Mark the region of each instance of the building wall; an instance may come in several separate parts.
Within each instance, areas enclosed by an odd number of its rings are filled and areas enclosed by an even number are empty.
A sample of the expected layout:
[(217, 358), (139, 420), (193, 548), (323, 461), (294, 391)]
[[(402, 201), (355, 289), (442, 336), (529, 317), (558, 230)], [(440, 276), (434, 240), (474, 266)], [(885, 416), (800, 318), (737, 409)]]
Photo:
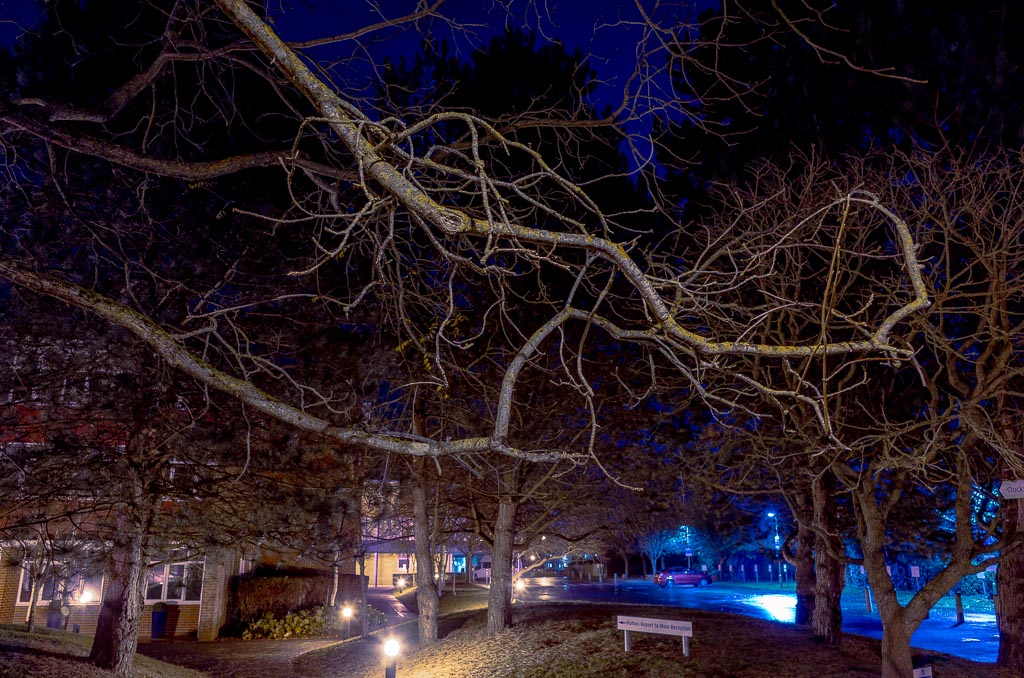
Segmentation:
[[(200, 603), (181, 603), (175, 604), (170, 602), (167, 606), (167, 618), (163, 638), (187, 638), (196, 636), (200, 613)], [(144, 608), (140, 621), (139, 630), (139, 638), (144, 641), (152, 638), (152, 618), (153, 606), (148, 604)]]
[[(170, 603), (164, 637), (198, 637), (201, 606), (205, 611), (204, 640), (214, 640), (223, 624), (226, 611), (227, 579), (224, 561), (215, 564), (211, 562), (211, 574), (204, 568), (202, 600), (198, 602), (188, 602)], [(27, 619), (29, 605), (16, 603), (21, 582), (21, 567), (3, 561), (0, 565), (0, 623), (20, 623)], [(70, 611), (65, 630), (88, 636), (95, 634), (102, 599), (89, 603), (72, 603), (68, 605)], [(152, 603), (144, 607), (140, 621), (139, 638), (144, 641), (151, 639), (152, 623)], [(45, 628), (47, 608), (45, 604), (38, 604), (36, 608), (37, 625)], [(109, 582), (105, 576), (103, 582), (104, 591)]]
[[(66, 630), (75, 631), (76, 624), (78, 633), (89, 636), (95, 635), (101, 602), (97, 602), (87, 604), (73, 604), (68, 606), (71, 612), (67, 621)], [(46, 607), (41, 605), (37, 607), (37, 619), (45, 624)], [(19, 606), (23, 618), (27, 612), (27, 606)]]
[(4, 560), (0, 566), (0, 623), (15, 623), (24, 619), (24, 615), (18, 619), (15, 613), (15, 608), (20, 580), (20, 567), (13, 565)]
[(228, 554), (223, 551), (215, 551), (207, 555), (204, 566), (203, 589), (197, 617), (197, 639), (201, 641), (213, 641), (218, 637), (220, 628), (227, 622), (228, 588), (230, 577), (239, 570), (239, 558)]
[[(408, 587), (413, 585), (412, 578), (416, 570), (415, 565), (415, 556), (411, 554), (375, 553), (366, 555), (366, 573), (369, 587), (392, 587), (395, 574), (408, 577)], [(400, 560), (408, 560), (408, 567), (404, 568), (399, 567)]]

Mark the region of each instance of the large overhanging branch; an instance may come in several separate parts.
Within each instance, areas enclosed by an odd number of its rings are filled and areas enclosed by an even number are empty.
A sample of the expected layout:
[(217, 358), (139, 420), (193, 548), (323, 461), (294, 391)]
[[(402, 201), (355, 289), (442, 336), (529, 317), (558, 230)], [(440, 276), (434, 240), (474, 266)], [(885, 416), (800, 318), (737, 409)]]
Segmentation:
[(16, 107), (0, 101), (0, 121), (50, 143), (66, 149), (105, 160), (111, 163), (139, 171), (190, 181), (205, 181), (247, 170), (275, 166), (298, 166), (321, 175), (342, 179), (353, 180), (357, 178), (354, 173), (343, 171), (308, 158), (291, 148), (274, 151), (246, 154), (206, 161), (188, 161), (167, 159), (141, 154), (131, 148), (89, 135), (77, 130), (66, 129), (54, 122), (44, 122), (22, 112)]
[[(496, 436), (466, 438), (455, 440), (435, 441), (419, 436), (395, 432), (370, 432), (356, 428), (336, 425), (289, 404), (265, 392), (252, 383), (221, 371), (192, 354), (169, 333), (149, 318), (129, 307), (109, 298), (65, 280), (31, 270), (11, 261), (0, 258), (0, 276), (34, 292), (49, 296), (93, 313), (130, 332), (147, 344), (166, 362), (202, 383), (234, 397), (266, 415), (304, 430), (317, 433), (331, 439), (380, 451), (420, 457), (439, 457), (472, 453), (491, 452), (535, 462), (549, 462), (563, 460), (572, 455), (560, 451), (534, 452), (517, 449)], [(503, 405), (512, 406), (510, 400)]]
[(931, 305), (909, 227), (900, 217), (870, 196), (859, 194), (845, 199), (866, 204), (882, 212), (892, 223), (901, 250), (902, 262), (913, 291), (912, 298), (885, 317), (876, 329), (863, 339), (854, 341), (822, 342), (804, 345), (775, 345), (750, 342), (713, 340), (687, 329), (677, 322), (668, 305), (656, 290), (654, 282), (637, 264), (623, 245), (591, 234), (556, 232), (523, 225), (475, 218), (466, 212), (442, 206), (380, 154), (378, 147), (367, 135), (377, 128), (362, 111), (340, 96), (326, 84), (241, 0), (217, 0), (218, 5), (322, 115), (353, 155), (362, 172), (382, 187), (411, 212), (448, 234), (460, 234), (554, 248), (567, 248), (584, 250), (611, 263), (636, 290), (658, 330), (669, 338), (705, 355), (760, 355), (785, 358), (846, 354), (857, 352), (880, 352), (895, 357), (908, 358), (909, 352), (890, 343), (890, 333), (902, 319)]

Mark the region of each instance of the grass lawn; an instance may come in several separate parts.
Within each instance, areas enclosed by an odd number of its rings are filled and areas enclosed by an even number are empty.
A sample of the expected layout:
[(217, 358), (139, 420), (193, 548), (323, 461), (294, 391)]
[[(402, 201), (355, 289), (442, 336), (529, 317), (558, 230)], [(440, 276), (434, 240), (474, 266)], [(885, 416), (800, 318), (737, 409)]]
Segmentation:
[[(486, 638), (486, 590), (450, 592), (441, 600), (440, 643), (417, 651), (415, 621), (392, 631), (404, 644), (398, 663), (399, 677), (544, 677), (557, 678), (630, 676), (667, 677), (743, 676), (765, 678), (827, 676), (869, 677), (878, 675), (880, 663), (879, 641), (848, 635), (840, 649), (821, 645), (795, 626), (730, 614), (668, 607), (551, 603), (514, 606), (514, 627), (497, 638)], [(368, 643), (347, 643), (305, 655), (299, 667), (304, 676), (341, 675), (357, 678), (381, 676), (380, 636)], [(694, 629), (690, 658), (684, 658), (679, 637), (633, 633), (633, 651), (627, 655), (623, 649), (623, 634), (614, 627), (617, 614), (692, 621)], [(943, 678), (1010, 677), (990, 665), (928, 651), (915, 653), (915, 666), (932, 665), (934, 674)], [(411, 608), (414, 604), (414, 591), (405, 591), (401, 598)]]
[[(93, 667), (87, 660), (92, 638), (62, 631), (54, 631), (42, 628), (31, 634), (19, 630), (19, 625), (0, 625), (0, 677), (7, 678), (109, 678), (115, 674)], [(136, 678), (201, 678), (203, 674), (138, 655), (134, 662)]]

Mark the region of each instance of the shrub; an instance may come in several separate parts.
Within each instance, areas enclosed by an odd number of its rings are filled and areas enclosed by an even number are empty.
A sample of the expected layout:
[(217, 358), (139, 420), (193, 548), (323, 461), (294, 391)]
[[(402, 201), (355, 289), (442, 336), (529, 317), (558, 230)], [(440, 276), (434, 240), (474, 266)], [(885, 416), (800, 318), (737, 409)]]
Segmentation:
[(235, 579), (233, 590), (233, 616), (241, 620), (249, 620), (262, 618), (269, 613), (276, 618), (281, 618), (291, 611), (317, 607), (326, 604), (331, 582), (330, 576), (321, 571), (299, 570), (282, 570), (269, 568)]
[(958, 593), (964, 596), (991, 594), (993, 585), (990, 578), (983, 583), (976, 575), (970, 575), (961, 579), (953, 588), (953, 593)]
[(242, 635), (243, 639), (269, 639), (304, 638), (324, 635), (327, 631), (328, 607), (322, 606), (316, 608), (287, 613), (283, 618), (276, 618), (272, 612), (268, 612), (260, 619), (250, 622)]
[(372, 631), (383, 628), (387, 626), (388, 620), (386, 614), (372, 606), (367, 606), (368, 625), (370, 631)]
[[(331, 616), (333, 628), (338, 631), (360, 632), (362, 623), (358, 615), (358, 605), (352, 604), (354, 610), (354, 614), (349, 628), (346, 628), (346, 624), (341, 618), (339, 612), (342, 606), (341, 604)], [(368, 631), (374, 631), (386, 627), (388, 620), (386, 614), (369, 604), (367, 607)]]

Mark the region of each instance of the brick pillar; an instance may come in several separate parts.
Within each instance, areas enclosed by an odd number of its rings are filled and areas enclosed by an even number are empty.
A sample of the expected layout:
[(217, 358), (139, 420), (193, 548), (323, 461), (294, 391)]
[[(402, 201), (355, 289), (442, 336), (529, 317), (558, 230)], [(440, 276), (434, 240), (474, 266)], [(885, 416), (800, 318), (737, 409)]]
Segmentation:
[(0, 623), (14, 623), (23, 621), (27, 612), (27, 608), (20, 608), (21, 615), (17, 615), (16, 603), (19, 591), (21, 570), (20, 566), (9, 564), (8, 560), (4, 559), (0, 563)]
[(202, 591), (199, 614), (197, 637), (198, 641), (214, 641), (218, 636), (219, 630), (226, 622), (229, 582), (233, 573), (232, 564), (237, 568), (237, 558), (225, 551), (220, 549), (210, 551), (205, 558)]

